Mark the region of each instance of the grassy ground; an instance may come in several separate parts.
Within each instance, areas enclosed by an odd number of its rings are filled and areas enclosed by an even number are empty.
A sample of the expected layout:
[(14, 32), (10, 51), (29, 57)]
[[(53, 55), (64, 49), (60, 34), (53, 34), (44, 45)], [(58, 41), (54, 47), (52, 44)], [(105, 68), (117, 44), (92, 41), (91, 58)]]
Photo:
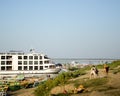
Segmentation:
[[(98, 66), (99, 72), (99, 76), (96, 78), (91, 78), (93, 79), (88, 78), (90, 77), (90, 70), (87, 70), (86, 74), (84, 75), (78, 76), (80, 77), (70, 79), (64, 86), (62, 85), (57, 86), (53, 88), (52, 89), (50, 92), (51, 94), (55, 94), (50, 96), (120, 96), (120, 67), (118, 66), (117, 65), (120, 65), (116, 63), (116, 65), (115, 64), (110, 66), (110, 71), (108, 75), (106, 75), (102, 66), (103, 65)], [(34, 93), (35, 88), (29, 89), (23, 89), (13, 92), (11, 92), (12, 95), (10, 96), (36, 96), (32, 93)], [(72, 89), (73, 90), (77, 87), (80, 85), (83, 85), (85, 89), (84, 92), (80, 93), (73, 94), (73, 93)], [(67, 90), (68, 94), (63, 94), (64, 89)], [(39, 96), (41, 96), (40, 94)]]
[[(117, 69), (111, 70), (108, 75), (107, 77), (106, 74), (105, 74), (103, 69), (100, 69), (99, 72), (99, 76), (97, 78), (93, 79), (89, 79), (89, 70), (88, 73), (86, 75), (80, 76), (77, 78), (71, 80), (70, 84), (66, 85), (65, 86), (65, 87), (60, 86), (52, 89), (51, 92), (52, 94), (56, 94), (54, 93), (58, 94), (63, 92), (64, 88), (69, 92), (67, 93), (70, 93), (72, 89), (73, 91), (75, 87), (77, 87), (82, 84), (85, 88), (85, 91), (81, 93), (75, 94), (69, 94), (69, 96), (120, 96), (120, 72), (117, 72), (115, 75), (114, 72), (115, 70), (119, 70)], [(63, 95), (55, 95), (58, 96), (65, 96)]]

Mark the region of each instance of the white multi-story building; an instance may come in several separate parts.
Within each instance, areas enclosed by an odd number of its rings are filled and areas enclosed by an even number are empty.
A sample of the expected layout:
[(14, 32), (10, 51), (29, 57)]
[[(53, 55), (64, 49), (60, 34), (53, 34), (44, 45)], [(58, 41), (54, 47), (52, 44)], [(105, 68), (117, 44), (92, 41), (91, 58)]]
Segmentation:
[(55, 65), (55, 64), (52, 63), (50, 58), (47, 57), (47, 55), (36, 53), (31, 50), (31, 52), (27, 54), (23, 53), (25, 52), (16, 51), (12, 51), (5, 53), (0, 53), (0, 74), (12, 74), (27, 73), (25, 74), (30, 73), (56, 73), (60, 71), (60, 69), (57, 69)]

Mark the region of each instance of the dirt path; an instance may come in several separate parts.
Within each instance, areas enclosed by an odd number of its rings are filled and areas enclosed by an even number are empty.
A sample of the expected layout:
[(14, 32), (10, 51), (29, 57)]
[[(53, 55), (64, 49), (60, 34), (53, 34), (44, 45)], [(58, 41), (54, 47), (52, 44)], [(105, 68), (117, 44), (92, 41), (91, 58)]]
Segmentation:
[[(110, 87), (109, 90), (101, 91), (97, 91), (95, 90), (88, 92), (78, 94), (74, 94), (70, 96), (120, 96), (120, 73), (114, 74), (113, 73), (111, 70), (107, 76), (102, 68), (101, 70), (100, 68), (99, 72), (99, 76), (96, 78), (105, 78), (103, 77), (107, 78), (105, 77), (109, 78), (109, 82), (107, 82), (106, 86)], [(87, 74), (77, 77), (79, 78), (72, 79), (75, 80), (86, 79), (86, 80), (90, 79), (90, 71), (88, 71)], [(58, 87), (52, 89), (51, 92), (52, 93), (62, 93), (64, 89), (64, 88), (60, 86), (56, 86)], [(72, 84), (68, 84), (70, 85), (66, 85), (65, 88), (69, 90), (74, 90), (74, 85)]]
[[(120, 96), (120, 73), (114, 74), (111, 72), (108, 74), (108, 76), (110, 79), (108, 83), (106, 84), (109, 86), (111, 86), (111, 89), (106, 91), (98, 92), (100, 91), (95, 91), (79, 94), (74, 94), (70, 96)], [(34, 93), (35, 88), (30, 88), (28, 89), (23, 89), (13, 92), (12, 92), (10, 96), (34, 96), (33, 91)], [(59, 93), (62, 93), (64, 88), (65, 87), (58, 86), (54, 88), (51, 90), (51, 93), (57, 93), (55, 94)], [(72, 79), (75, 80), (79, 79), (77, 80), (82, 79), (89, 79), (90, 75), (89, 73), (91, 72), (89, 71), (88, 70), (87, 74), (80, 76), (78, 78)], [(103, 69), (100, 69), (99, 72), (99, 78), (105, 77), (107, 75), (105, 74)], [(66, 85), (65, 88), (70, 89), (68, 90), (74, 89), (74, 85), (72, 84), (68, 84), (70, 85)], [(113, 88), (115, 89), (112, 89)]]
[(34, 92), (35, 88), (30, 88), (28, 89), (21, 89), (17, 91), (12, 92), (11, 91), (10, 96), (34, 96)]

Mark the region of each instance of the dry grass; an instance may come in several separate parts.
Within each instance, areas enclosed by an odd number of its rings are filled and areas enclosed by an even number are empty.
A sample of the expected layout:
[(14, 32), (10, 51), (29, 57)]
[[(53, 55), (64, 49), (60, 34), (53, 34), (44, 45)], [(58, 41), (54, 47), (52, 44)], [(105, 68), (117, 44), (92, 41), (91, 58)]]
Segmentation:
[[(113, 74), (111, 70), (110, 72), (107, 77), (106, 74), (105, 74), (103, 69), (101, 69), (99, 73), (99, 77), (96, 80), (95, 79), (92, 79), (91, 81), (89, 78), (89, 73), (83, 76), (78, 77), (78, 78), (70, 80), (72, 81), (71, 83), (66, 85), (65, 88), (69, 93), (71, 89), (72, 91), (75, 87), (74, 84), (76, 83), (81, 84), (81, 80), (82, 82), (85, 81), (87, 85), (87, 87), (85, 84), (86, 88), (87, 91), (83, 93), (76, 94), (72, 94), (69, 96), (120, 96), (120, 73), (114, 74)], [(54, 92), (54, 94), (63, 93), (63, 91), (64, 87), (62, 86), (58, 86), (54, 88), (51, 91), (52, 95)], [(94, 80), (95, 80), (95, 81), (96, 83), (95, 85), (91, 83), (94, 83)]]
[(10, 96), (34, 96), (34, 89), (36, 88), (30, 88), (28, 89), (21, 89), (17, 91), (12, 92), (11, 91)]
[[(120, 96), (120, 73), (114, 74), (113, 73), (111, 70), (107, 77), (106, 76), (106, 74), (104, 72), (102, 68), (100, 71), (99, 69), (99, 77), (97, 78), (104, 78), (109, 79), (108, 82), (107, 82), (104, 84), (99, 84), (99, 86), (91, 86), (87, 85), (86, 89), (87, 91), (83, 93), (76, 94), (72, 94), (69, 96)], [(69, 92), (75, 88), (75, 85), (74, 84), (78, 82), (79, 82), (79, 84), (82, 79), (86, 81), (86, 82), (90, 80), (89, 77), (89, 72), (86, 72), (88, 73), (82, 76), (80, 76), (77, 78), (70, 80), (71, 83), (69, 84), (64, 85), (66, 86), (58, 86), (54, 88), (51, 90), (51, 94), (56, 94), (63, 93), (64, 88), (65, 89)], [(11, 96), (34, 96), (34, 94), (33, 93), (35, 88), (32, 88), (28, 89), (22, 89), (14, 92), (13, 91)]]

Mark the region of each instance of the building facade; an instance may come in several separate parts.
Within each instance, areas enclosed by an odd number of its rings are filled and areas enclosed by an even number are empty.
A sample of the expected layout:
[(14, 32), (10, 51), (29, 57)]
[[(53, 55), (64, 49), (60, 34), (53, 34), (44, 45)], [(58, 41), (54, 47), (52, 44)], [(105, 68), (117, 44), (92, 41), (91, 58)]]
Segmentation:
[(22, 52), (11, 52), (7, 53), (0, 53), (0, 71), (11, 71), (15, 70), (13, 71), (20, 70), (18, 71), (22, 70), (20, 71), (25, 70), (23, 71), (27, 70), (25, 71), (29, 70), (27, 71), (34, 70), (41, 70), (54, 67), (54, 66), (51, 61), (50, 58), (49, 59), (46, 55), (37, 53), (32, 53), (26, 54)]

